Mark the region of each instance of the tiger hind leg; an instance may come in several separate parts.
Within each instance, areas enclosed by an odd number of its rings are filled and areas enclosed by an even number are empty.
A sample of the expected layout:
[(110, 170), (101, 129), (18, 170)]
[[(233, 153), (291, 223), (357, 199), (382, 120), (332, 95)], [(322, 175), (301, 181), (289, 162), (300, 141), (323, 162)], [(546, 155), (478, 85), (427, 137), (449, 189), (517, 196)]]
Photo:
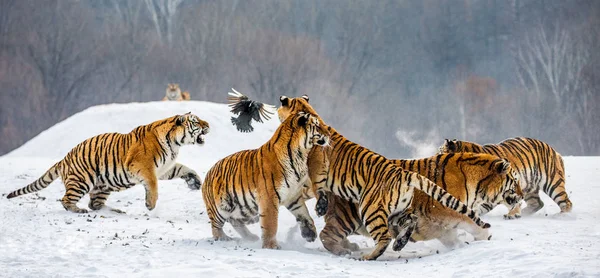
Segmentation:
[(572, 211), (572, 203), (568, 197), (568, 195), (565, 189), (565, 183), (563, 179), (559, 179), (559, 180), (555, 182), (552, 186), (546, 186), (543, 188), (545, 193), (552, 198), (555, 203), (560, 207), (562, 213), (566, 213)]
[(233, 227), (239, 235), (243, 237), (241, 238), (247, 241), (251, 241), (254, 242), (259, 240), (260, 238), (256, 235), (249, 231), (246, 225), (247, 224), (242, 221), (236, 220), (230, 220), (229, 222), (231, 223)]
[(489, 231), (489, 229), (485, 229), (479, 226), (473, 222), (473, 221), (466, 217), (463, 217), (463, 221), (460, 222), (457, 227), (464, 230), (469, 233), (473, 236), (475, 241), (485, 240), (489, 240), (491, 239), (491, 235)]
[(94, 189), (90, 191), (89, 196), (90, 194), (90, 201), (88, 205), (89, 208), (93, 210), (99, 210), (103, 208), (107, 208), (111, 211), (122, 214), (125, 214), (125, 212), (119, 209), (114, 208), (106, 206), (105, 203), (107, 199), (110, 194), (110, 191), (102, 190), (95, 188)]
[(541, 209), (544, 205), (543, 201), (540, 199), (539, 194), (538, 192), (534, 193), (526, 194), (525, 199), (527, 206), (522, 211), (524, 215), (531, 215), (535, 213)]
[[(459, 242), (457, 233), (457, 229), (447, 229), (438, 239), (444, 246), (448, 248), (452, 248), (456, 246)], [(443, 229), (443, 226), (438, 228)]]
[[(326, 223), (324, 228), (320, 231), (319, 237), (324, 247), (330, 252), (334, 254), (339, 256), (350, 255), (352, 251), (358, 251), (359, 249), (358, 244), (350, 243), (346, 236), (350, 235), (353, 231), (348, 227), (351, 225), (344, 225), (342, 221), (333, 216), (331, 217), (326, 217)], [(358, 225), (362, 225), (358, 219)]]
[(77, 206), (78, 201), (90, 190), (90, 186), (82, 182), (75, 181), (68, 179), (65, 182), (66, 191), (65, 194), (61, 200), (63, 207), (68, 211), (79, 213), (87, 213), (88, 211), (87, 209), (83, 209)]
[(227, 235), (223, 230), (223, 228), (225, 221), (219, 216), (214, 215), (214, 214), (209, 211), (208, 212), (208, 213), (212, 229), (213, 239), (216, 241), (229, 241), (233, 239)]
[(383, 211), (378, 211), (374, 214), (366, 217), (364, 223), (370, 223), (366, 227), (367, 230), (376, 243), (375, 249), (369, 254), (365, 255), (360, 259), (364, 260), (375, 260), (383, 254), (391, 242), (392, 238), (388, 229), (387, 221), (388, 217), (383, 215)]

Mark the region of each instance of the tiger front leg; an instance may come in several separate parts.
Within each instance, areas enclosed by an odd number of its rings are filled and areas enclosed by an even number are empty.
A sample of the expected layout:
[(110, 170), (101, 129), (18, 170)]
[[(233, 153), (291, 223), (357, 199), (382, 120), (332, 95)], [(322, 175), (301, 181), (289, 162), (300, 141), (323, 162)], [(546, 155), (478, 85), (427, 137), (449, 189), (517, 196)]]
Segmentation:
[(130, 172), (138, 178), (145, 187), (146, 196), (145, 200), (145, 204), (148, 210), (152, 210), (155, 208), (158, 197), (158, 188), (157, 179), (154, 168), (146, 165), (139, 162), (134, 162), (129, 164), (129, 168)]
[(327, 154), (323, 147), (319, 147), (312, 148), (308, 161), (310, 182), (314, 195), (317, 199), (315, 210), (319, 217), (323, 216), (327, 213), (329, 202), (327, 195), (327, 178), (329, 167), (329, 161), (327, 157)]
[(510, 220), (515, 219), (521, 218), (521, 203), (519, 203), (514, 206), (515, 207), (510, 208), (509, 206), (509, 213), (504, 215), (504, 219)]
[(189, 188), (193, 190), (200, 190), (202, 183), (201, 179), (195, 171), (177, 162), (175, 165), (159, 178), (159, 180), (171, 180), (175, 178), (181, 178), (185, 180)]
[(393, 251), (399, 251), (403, 249), (409, 241), (416, 226), (418, 217), (412, 213), (412, 209), (398, 212), (391, 215), (388, 219), (388, 228), (392, 237), (396, 239), (393, 245)]
[(288, 204), (284, 204), (289, 211), (295, 216), (296, 220), (300, 227), (302, 237), (309, 242), (313, 242), (316, 238), (317, 234), (313, 219), (311, 218), (307, 208), (301, 194), (293, 201)]
[(275, 196), (268, 196), (270, 195), (274, 195), (273, 193), (266, 196), (260, 196), (259, 205), (259, 210), (260, 222), (262, 233), (262, 242), (263, 240), (262, 248), (269, 249), (279, 249), (281, 248), (277, 242), (276, 237), (278, 226), (278, 206), (279, 208), (278, 198)]

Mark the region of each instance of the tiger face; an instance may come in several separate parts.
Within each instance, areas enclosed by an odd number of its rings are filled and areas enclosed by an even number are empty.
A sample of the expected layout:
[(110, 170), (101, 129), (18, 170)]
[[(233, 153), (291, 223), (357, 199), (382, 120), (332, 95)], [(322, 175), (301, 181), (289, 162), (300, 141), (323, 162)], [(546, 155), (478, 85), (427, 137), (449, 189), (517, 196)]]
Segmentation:
[(166, 96), (170, 99), (174, 99), (181, 95), (181, 90), (178, 83), (169, 83), (166, 90)]
[(176, 123), (176, 127), (180, 127), (180, 134), (178, 142), (182, 144), (197, 144), (202, 145), (205, 141), (202, 135), (206, 135), (209, 131), (209, 124), (205, 121), (202, 120), (197, 116), (189, 112), (185, 114), (177, 116)]
[(306, 133), (304, 140), (304, 144), (305, 148), (310, 148), (314, 145), (324, 146), (328, 145), (330, 133), (327, 129), (322, 127), (318, 118), (310, 113), (301, 112), (296, 115), (298, 115), (297, 123), (299, 127), (305, 127), (301, 130)]
[(503, 203), (507, 206), (513, 208), (523, 200), (523, 193), (521, 189), (519, 178), (519, 172), (511, 168), (506, 174), (506, 178), (505, 187), (503, 195)]
[(500, 188), (500, 192), (503, 194), (496, 194), (497, 198), (501, 198), (501, 200), (494, 200), (493, 202), (497, 204), (503, 204), (510, 208), (512, 208), (521, 202), (523, 198), (523, 193), (520, 186), (519, 175), (518, 171), (514, 170), (511, 166), (510, 162), (504, 159), (498, 159), (492, 166), (492, 170), (496, 171), (500, 180), (496, 182), (501, 182), (502, 186)]

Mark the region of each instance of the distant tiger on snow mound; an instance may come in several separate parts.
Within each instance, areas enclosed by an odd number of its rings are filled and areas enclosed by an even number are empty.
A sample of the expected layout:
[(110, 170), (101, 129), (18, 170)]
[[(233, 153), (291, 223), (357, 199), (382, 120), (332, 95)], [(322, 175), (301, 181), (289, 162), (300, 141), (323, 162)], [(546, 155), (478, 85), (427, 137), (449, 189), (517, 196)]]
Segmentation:
[[(439, 149), (440, 153), (468, 152), (481, 153), (487, 153), (506, 159), (511, 163), (512, 167), (518, 171), (522, 180), (521, 184), (527, 206), (523, 212), (526, 216), (534, 213), (541, 209), (544, 205), (539, 196), (540, 189), (553, 199), (555, 203), (559, 205), (562, 213), (570, 212), (572, 208), (572, 204), (568, 197), (565, 187), (565, 175), (563, 159), (554, 149), (544, 142), (529, 138), (519, 137), (505, 140), (497, 144), (479, 145), (475, 143), (464, 141), (446, 139), (444, 143)], [(507, 217), (510, 219), (521, 217), (521, 206), (519, 205), (510, 211)]]
[[(413, 193), (415, 188), (423, 191), (445, 206), (467, 216), (480, 226), (488, 229), (490, 225), (482, 221), (474, 211), (426, 178), (418, 174), (405, 171), (391, 161), (380, 155), (348, 140), (330, 126), (325, 127), (331, 134), (331, 147), (326, 148), (322, 151), (311, 154), (308, 161), (309, 171), (317, 175), (310, 175), (311, 181), (317, 189), (314, 193), (318, 196), (317, 205), (317, 211), (318, 215), (324, 215), (327, 210), (327, 197), (323, 192), (329, 191), (343, 199), (357, 203), (360, 217), (367, 230), (376, 243), (376, 247), (370, 254), (364, 255), (361, 259), (370, 260), (375, 260), (382, 254), (392, 241), (390, 230), (397, 236), (393, 248), (397, 251), (403, 248), (411, 234), (414, 220), (410, 205), (413, 199)], [(286, 120), (289, 116), (299, 112), (316, 113), (310, 104), (308, 96), (293, 98), (282, 96), (280, 99), (281, 105), (278, 109), (279, 120)]]
[[(90, 193), (89, 209), (97, 210), (103, 207), (107, 198), (111, 192), (125, 190), (139, 183), (143, 184), (146, 190), (146, 207), (150, 210), (155, 208), (158, 197), (157, 179), (164, 180), (176, 178), (183, 178), (191, 189), (200, 189), (201, 181), (196, 172), (181, 164), (175, 162), (181, 145), (204, 144), (203, 136), (209, 132), (209, 124), (190, 113), (156, 121), (150, 124), (137, 127), (127, 134), (115, 133), (107, 133), (95, 136), (82, 142), (76, 146), (60, 161), (51, 167), (42, 177), (25, 187), (10, 193), (7, 198), (12, 198), (44, 189), (60, 175), (67, 191), (61, 201), (66, 210), (78, 213), (87, 213), (86, 209), (78, 208), (77, 203), (86, 193)], [(117, 212), (123, 212), (117, 209), (111, 209)]]
[[(492, 208), (499, 204), (503, 204), (511, 208), (518, 204), (522, 199), (522, 193), (518, 183), (518, 173), (510, 167), (510, 163), (503, 159), (487, 154), (461, 153), (457, 154), (444, 154), (422, 159), (400, 160), (392, 160), (392, 162), (406, 170), (418, 173), (428, 178), (447, 191), (475, 211), (480, 211), (483, 204)], [(483, 229), (467, 217), (441, 205), (440, 203), (421, 191), (416, 189), (411, 207), (415, 217), (411, 240), (416, 241), (438, 239), (447, 246), (451, 247), (457, 243), (457, 228), (465, 230), (473, 235), (476, 240), (485, 240), (490, 238), (489, 229)], [(358, 245), (349, 242), (347, 236), (354, 233), (369, 236), (360, 218), (360, 212), (356, 203), (333, 197), (325, 218), (325, 226), (320, 234), (320, 238), (325, 248), (335, 254), (342, 255), (358, 250)], [(310, 196), (310, 191), (306, 191), (305, 196)]]
[(314, 145), (328, 145), (329, 132), (322, 128), (318, 119), (313, 115), (301, 112), (291, 116), (279, 126), (270, 140), (257, 149), (241, 151), (224, 158), (216, 163), (207, 173), (203, 190), (203, 197), (212, 228), (212, 233), (215, 240), (230, 240), (223, 230), (224, 223), (229, 222), (244, 239), (253, 241), (258, 240), (257, 236), (248, 231), (246, 225), (260, 221), (262, 232), (262, 248), (279, 249), (276, 239), (279, 206), (285, 206), (295, 217), (301, 228), (302, 236), (309, 241), (313, 241), (316, 237), (316, 229), (302, 198), (302, 186), (308, 178), (308, 169), (307, 164), (308, 154)]
[(190, 96), (189, 92), (185, 91), (182, 94), (181, 88), (180, 90), (179, 84), (173, 83), (169, 83), (166, 90), (166, 94), (164, 98), (161, 100), (166, 101), (183, 101), (190, 100)]

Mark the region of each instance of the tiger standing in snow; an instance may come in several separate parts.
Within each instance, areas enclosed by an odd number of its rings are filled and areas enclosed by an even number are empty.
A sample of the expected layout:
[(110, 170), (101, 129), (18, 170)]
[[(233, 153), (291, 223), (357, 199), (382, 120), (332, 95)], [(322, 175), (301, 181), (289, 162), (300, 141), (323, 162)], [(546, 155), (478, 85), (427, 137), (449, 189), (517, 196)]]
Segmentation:
[[(150, 210), (155, 208), (158, 197), (157, 180), (166, 180), (176, 178), (183, 178), (191, 189), (200, 189), (201, 181), (196, 172), (181, 164), (175, 162), (181, 145), (204, 144), (203, 136), (209, 132), (209, 124), (191, 113), (174, 116), (145, 125), (137, 127), (127, 134), (115, 133), (107, 133), (95, 136), (84, 141), (76, 146), (60, 161), (55, 164), (39, 179), (23, 188), (10, 193), (6, 198), (10, 199), (22, 195), (38, 191), (47, 187), (53, 181), (60, 176), (64, 183), (66, 190), (65, 194), (61, 201), (64, 208), (69, 211), (77, 213), (87, 213), (88, 209), (78, 208), (77, 203), (88, 191), (90, 195), (89, 209), (97, 210), (102, 208), (111, 192), (125, 190), (139, 183), (143, 184), (146, 190), (146, 207)], [(117, 209), (111, 210), (118, 212), (123, 212)]]
[(260, 221), (262, 232), (262, 248), (280, 249), (276, 240), (279, 206), (285, 206), (295, 217), (300, 226), (304, 238), (308, 241), (313, 241), (316, 237), (316, 229), (302, 198), (302, 186), (308, 178), (308, 169), (307, 162), (309, 151), (316, 145), (323, 146), (328, 144), (329, 132), (322, 128), (316, 116), (301, 112), (291, 116), (279, 126), (270, 140), (257, 149), (237, 152), (218, 161), (207, 173), (202, 191), (205, 204), (212, 228), (212, 232), (214, 240), (231, 240), (224, 232), (223, 227), (226, 222), (230, 223), (243, 239), (254, 241), (259, 239), (247, 229), (246, 225)]

